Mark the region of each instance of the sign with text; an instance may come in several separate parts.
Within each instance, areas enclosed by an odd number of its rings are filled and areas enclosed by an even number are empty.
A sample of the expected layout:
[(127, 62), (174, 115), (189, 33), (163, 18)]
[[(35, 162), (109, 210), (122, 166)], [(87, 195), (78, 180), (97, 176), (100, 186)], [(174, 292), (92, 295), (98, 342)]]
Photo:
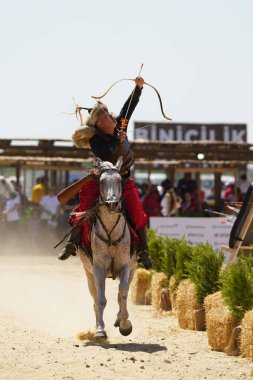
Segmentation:
[(152, 123), (135, 122), (134, 137), (135, 140), (160, 141), (184, 141), (188, 142), (193, 141), (207, 141), (238, 142), (238, 143), (247, 142), (247, 124), (199, 124), (177, 123)]
[(222, 245), (227, 246), (228, 245), (232, 224), (228, 222), (226, 218), (214, 217), (216, 218), (205, 218), (175, 217), (150, 217), (150, 228), (156, 231), (159, 236), (175, 238), (181, 239), (184, 236), (190, 244), (203, 243), (209, 243), (216, 251), (216, 249), (220, 250)]

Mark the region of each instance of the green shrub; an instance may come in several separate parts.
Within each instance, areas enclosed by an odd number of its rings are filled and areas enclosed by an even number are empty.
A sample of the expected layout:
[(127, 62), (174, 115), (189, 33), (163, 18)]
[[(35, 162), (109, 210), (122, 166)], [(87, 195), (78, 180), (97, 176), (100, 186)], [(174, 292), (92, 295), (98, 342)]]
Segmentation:
[(247, 257), (241, 256), (237, 263), (233, 263), (229, 264), (222, 274), (221, 279), (222, 289), (221, 287), (221, 292), (225, 302), (230, 310), (231, 314), (236, 320), (240, 321), (243, 317), (245, 312), (253, 308), (253, 261), (252, 257)]
[(184, 236), (182, 239), (172, 239), (172, 244), (171, 248), (174, 252), (176, 258), (175, 275), (174, 273), (176, 285), (178, 285), (180, 281), (186, 278), (188, 278), (188, 271), (186, 266), (186, 262), (190, 261), (192, 256), (192, 248), (190, 244), (188, 242)]
[(162, 271), (162, 263), (165, 253), (165, 247), (164, 238), (157, 235), (157, 234), (154, 230), (150, 229), (148, 229), (148, 243), (149, 251), (153, 266), (153, 269), (158, 272)]
[(176, 252), (174, 248), (174, 241), (177, 239), (168, 238), (168, 237), (164, 239), (164, 255), (162, 258), (161, 267), (162, 273), (163, 271), (166, 275), (168, 280), (169, 281), (171, 277), (175, 272), (176, 264)]
[(198, 303), (202, 305), (206, 296), (215, 292), (219, 290), (220, 286), (219, 280), (221, 267), (225, 257), (223, 252), (215, 252), (210, 244), (206, 243), (207, 244), (197, 244), (192, 247), (192, 255), (191, 260), (186, 262), (186, 266), (188, 273), (189, 279), (193, 282), (195, 286)]

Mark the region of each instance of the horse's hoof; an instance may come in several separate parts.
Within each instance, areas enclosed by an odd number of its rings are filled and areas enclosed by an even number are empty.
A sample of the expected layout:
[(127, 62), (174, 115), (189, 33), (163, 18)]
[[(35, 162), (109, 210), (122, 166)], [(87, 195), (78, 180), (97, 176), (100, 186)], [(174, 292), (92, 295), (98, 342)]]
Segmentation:
[(103, 342), (107, 339), (107, 335), (105, 331), (98, 331), (94, 333), (94, 339), (98, 342)]
[(132, 327), (131, 322), (129, 326), (129, 327), (125, 329), (122, 329), (119, 325), (119, 330), (121, 334), (121, 335), (126, 336), (130, 335), (132, 331)]
[(114, 328), (115, 326), (116, 328), (120, 326), (120, 320), (116, 320), (114, 324)]

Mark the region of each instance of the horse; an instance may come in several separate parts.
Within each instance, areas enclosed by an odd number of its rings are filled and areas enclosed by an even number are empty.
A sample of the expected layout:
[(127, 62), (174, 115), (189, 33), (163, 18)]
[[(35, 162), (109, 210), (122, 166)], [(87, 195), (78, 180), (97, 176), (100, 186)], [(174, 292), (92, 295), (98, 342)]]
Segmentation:
[(5, 176), (0, 175), (0, 200), (4, 201), (5, 200), (9, 198), (11, 193), (14, 191), (14, 187), (10, 180), (9, 179), (4, 177)]
[(96, 322), (94, 336), (95, 340), (106, 340), (107, 336), (105, 329), (105, 324), (103, 318), (103, 314), (107, 301), (105, 295), (105, 284), (106, 278), (119, 278), (119, 283), (118, 300), (119, 310), (117, 314), (114, 326), (119, 328), (120, 333), (125, 336), (129, 335), (132, 331), (132, 324), (128, 319), (127, 300), (130, 283), (132, 281), (137, 263), (137, 258), (136, 253), (130, 256), (131, 237), (126, 218), (122, 209), (122, 184), (120, 170), (122, 163), (122, 156), (117, 161), (116, 165), (96, 158), (93, 164), (94, 173), (98, 176), (99, 182), (99, 199), (97, 215), (91, 231), (91, 245), (93, 260), (92, 264), (89, 259), (79, 247), (79, 253), (87, 278), (89, 291), (93, 299)]

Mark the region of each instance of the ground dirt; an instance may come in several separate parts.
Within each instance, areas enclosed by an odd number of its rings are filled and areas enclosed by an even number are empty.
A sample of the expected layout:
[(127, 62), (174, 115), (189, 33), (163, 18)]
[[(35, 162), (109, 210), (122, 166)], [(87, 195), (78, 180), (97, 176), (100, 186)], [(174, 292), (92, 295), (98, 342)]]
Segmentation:
[(14, 254), (5, 254), (0, 257), (0, 380), (19, 379), (57, 379), (141, 379), (185, 379), (190, 380), (215, 379), (253, 379), (251, 375), (253, 364), (247, 360), (239, 357), (229, 357), (224, 353), (212, 351), (208, 345), (206, 332), (185, 331), (179, 328), (176, 316), (169, 313), (159, 315), (149, 306), (135, 306), (129, 300), (129, 312), (133, 327), (131, 336), (123, 337), (113, 325), (117, 311), (117, 281), (107, 279), (107, 305), (105, 313), (105, 319), (109, 342), (102, 344), (77, 340), (76, 335), (82, 331), (92, 330), (94, 326), (94, 319), (92, 302), (88, 293), (86, 280), (79, 257), (73, 257), (62, 263), (53, 256), (33, 256), (19, 257)]

